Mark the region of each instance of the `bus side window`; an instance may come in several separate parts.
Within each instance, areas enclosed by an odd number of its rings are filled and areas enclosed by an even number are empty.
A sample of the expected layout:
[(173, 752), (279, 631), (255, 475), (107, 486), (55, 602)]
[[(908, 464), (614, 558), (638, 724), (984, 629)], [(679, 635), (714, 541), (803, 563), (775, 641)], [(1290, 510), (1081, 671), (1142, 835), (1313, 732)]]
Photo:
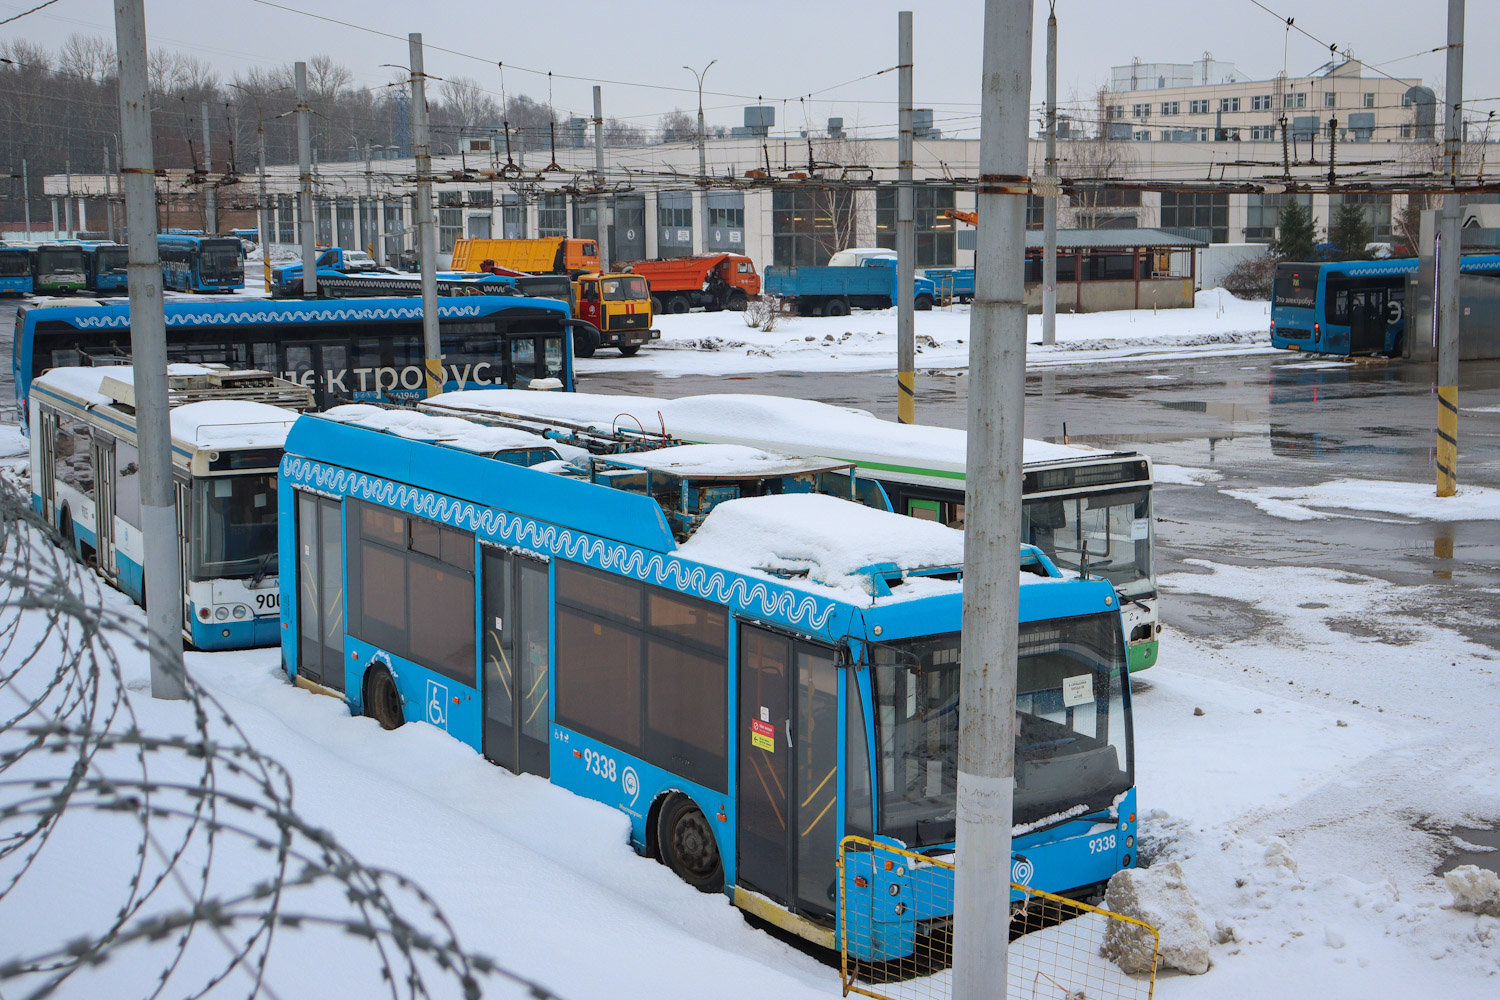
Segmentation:
[(94, 472), (92, 468), (90, 449), (92, 433), (90, 427), (83, 422), (59, 415), (55, 440), (55, 478), (64, 484), (78, 490), (87, 497), (94, 497)]

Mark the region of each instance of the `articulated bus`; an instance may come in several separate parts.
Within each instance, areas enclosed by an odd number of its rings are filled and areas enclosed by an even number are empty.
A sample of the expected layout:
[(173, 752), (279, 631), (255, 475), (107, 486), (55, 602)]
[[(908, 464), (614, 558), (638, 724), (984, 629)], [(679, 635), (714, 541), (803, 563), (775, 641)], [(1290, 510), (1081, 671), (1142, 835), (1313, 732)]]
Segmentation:
[(88, 290), (100, 295), (128, 293), (128, 246), (121, 244), (106, 242), (83, 243), (85, 264), (86, 286)]
[[(167, 300), (165, 307), (168, 361), (225, 365), (268, 370), (313, 389), (317, 405), (325, 407), (341, 400), (410, 400), (422, 396), (425, 382), (421, 299), (370, 299), (357, 302), (208, 300)], [(479, 296), (443, 300), (438, 307), (447, 388), (521, 387), (574, 389), (570, 320), (565, 303), (521, 297)], [(86, 301), (73, 304), (42, 303), (22, 307), (17, 314), (13, 351), (15, 390), (24, 421), (31, 380), (48, 368), (79, 365), (87, 357), (127, 355), (130, 349), (129, 304), (122, 301)]]
[[(651, 397), (574, 394), (567, 397), (515, 399), (481, 391), (437, 396), (421, 405), (443, 412), (454, 410), (521, 420), (540, 419), (534, 429), (558, 436), (546, 422), (557, 418), (577, 424), (657, 429), (690, 442), (738, 443), (789, 454), (827, 454), (856, 464), (862, 478), (879, 483), (896, 512), (961, 528), (964, 524), (966, 433), (955, 429), (902, 425), (853, 410), (812, 401), (757, 395), (704, 395), (672, 400)], [(1151, 461), (1137, 452), (1114, 452), (1029, 440), (1024, 443), (1023, 541), (1039, 546), (1061, 568), (1107, 579), (1117, 588), (1123, 608), (1131, 670), (1141, 670), (1156, 664), (1159, 651), (1159, 604), (1154, 578)]]
[[(1415, 257), (1382, 260), (1323, 263), (1279, 263), (1276, 268), (1272, 294), (1271, 345), (1282, 349), (1340, 355), (1402, 355), (1408, 324), (1407, 283), (1418, 272), (1419, 262)], [(1461, 274), (1500, 276), (1500, 255), (1480, 255), (1460, 257)]]
[(33, 292), (38, 295), (69, 294), (84, 290), (87, 285), (86, 268), (83, 247), (76, 242), (42, 244), (35, 247), (33, 259)]
[[(178, 536), (183, 559), (184, 636), (198, 649), (219, 650), (274, 645), (280, 642), (276, 478), (286, 434), (300, 411), (311, 404), (311, 392), (263, 372), (229, 371), (194, 365), (170, 365), (168, 374)], [(32, 384), (30, 439), (33, 505), (60, 533), (67, 546), (138, 603), (144, 603), (143, 536), (132, 368), (127, 366), (56, 368), (38, 377)]]
[(22, 246), (0, 246), (0, 294), (29, 295), (33, 293), (33, 248)]
[[(959, 735), (963, 533), (852, 502), (857, 470), (838, 460), (774, 455), (739, 445), (691, 445), (594, 455), (518, 430), (459, 418), (357, 405), (299, 418), (288, 437), (280, 478), (281, 565), (300, 581), (284, 603), (282, 659), (289, 677), (391, 727), (425, 720), (509, 771), (529, 772), (628, 815), (633, 845), (702, 891), (727, 893), (737, 906), (829, 948), (845, 920), (854, 957), (872, 962), (911, 955), (915, 939), (951, 923), (952, 891), (935, 883), (933, 866), (872, 865), (870, 852), (843, 847), (863, 891), (840, 899), (836, 871), (844, 836), (873, 838), (946, 859), (954, 850)], [(1118, 598), (1108, 581), (1067, 579), (1038, 548), (1025, 546), (1021, 584), (1013, 880), (1058, 893), (1089, 894), (1136, 859), (1131, 702)], [(1004, 872), (989, 873), (995, 892), (1010, 892)]]
[(158, 249), (162, 267), (164, 287), (184, 292), (233, 292), (244, 287), (243, 246), (238, 238), (179, 234), (158, 234)]

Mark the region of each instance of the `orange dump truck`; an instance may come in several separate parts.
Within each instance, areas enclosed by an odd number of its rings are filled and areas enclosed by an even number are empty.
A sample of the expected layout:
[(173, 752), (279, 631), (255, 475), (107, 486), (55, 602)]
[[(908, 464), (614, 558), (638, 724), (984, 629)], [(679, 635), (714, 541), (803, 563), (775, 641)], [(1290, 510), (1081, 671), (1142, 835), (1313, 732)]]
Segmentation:
[(749, 300), (761, 294), (761, 281), (749, 257), (731, 253), (717, 253), (692, 257), (639, 261), (626, 270), (646, 277), (649, 283), (654, 311), (658, 313), (687, 313), (691, 308), (701, 306), (710, 312), (725, 309), (744, 311)]
[(515, 239), (484, 239), (462, 238), (455, 242), (451, 266), (453, 270), (478, 272), (486, 260), (501, 268), (534, 274), (563, 274), (574, 276), (580, 273), (600, 270), (597, 241), (590, 239), (571, 238)]

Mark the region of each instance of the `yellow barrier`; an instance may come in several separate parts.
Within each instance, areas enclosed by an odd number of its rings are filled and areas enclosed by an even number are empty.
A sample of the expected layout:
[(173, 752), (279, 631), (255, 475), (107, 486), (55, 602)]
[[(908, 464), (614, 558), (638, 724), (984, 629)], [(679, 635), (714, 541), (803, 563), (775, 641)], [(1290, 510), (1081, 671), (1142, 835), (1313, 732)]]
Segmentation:
[[(951, 995), (953, 864), (859, 837), (846, 837), (840, 844), (838, 872), (841, 977), (844, 996), (854, 993), (882, 1000), (947, 1000)], [(1151, 1000), (1160, 943), (1157, 930), (1142, 921), (1012, 882), (1010, 888), (1024, 898), (1012, 907), (1008, 964), (1007, 1000)], [(870, 961), (859, 957), (906, 950), (910, 952), (886, 961)], [(901, 926), (906, 913), (918, 917), (915, 936)], [(884, 924), (865, 915), (878, 913), (891, 922)], [(902, 890), (892, 895), (890, 888), (898, 883)], [(1136, 970), (1133, 975), (1122, 970), (1122, 964)]]

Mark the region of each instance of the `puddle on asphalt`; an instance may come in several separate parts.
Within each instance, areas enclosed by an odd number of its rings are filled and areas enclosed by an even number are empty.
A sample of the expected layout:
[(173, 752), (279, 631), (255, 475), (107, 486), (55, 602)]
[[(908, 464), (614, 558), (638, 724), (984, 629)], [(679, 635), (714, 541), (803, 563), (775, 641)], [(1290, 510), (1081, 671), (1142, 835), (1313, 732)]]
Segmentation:
[(1472, 865), (1500, 873), (1500, 823), (1490, 828), (1456, 827), (1447, 831), (1433, 831), (1447, 837), (1448, 844), (1443, 858), (1434, 873), (1440, 875), (1463, 865)]

